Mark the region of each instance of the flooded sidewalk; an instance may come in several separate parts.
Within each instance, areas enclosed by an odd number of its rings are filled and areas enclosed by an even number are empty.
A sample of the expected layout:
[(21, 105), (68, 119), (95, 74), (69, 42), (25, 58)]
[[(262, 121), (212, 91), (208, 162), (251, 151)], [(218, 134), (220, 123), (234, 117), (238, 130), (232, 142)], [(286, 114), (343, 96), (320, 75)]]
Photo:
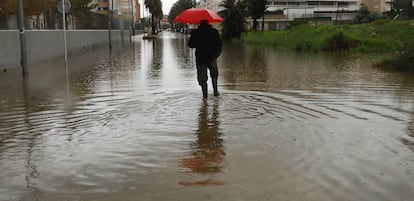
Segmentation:
[(411, 200), (414, 195), (414, 73), (387, 72), (371, 67), (382, 55), (310, 54), (278, 51), (261, 47), (253, 47), (236, 44), (225, 44), (222, 56), (218, 59), (220, 96), (215, 98), (209, 84), (209, 98), (204, 101), (197, 82), (194, 52), (187, 47), (188, 35), (163, 31), (156, 40), (142, 40), (138, 35), (133, 45), (109, 53), (107, 48), (70, 56), (66, 71), (62, 58), (30, 66), (28, 78), (22, 79), (19, 68), (0, 73), (0, 191), (0, 201), (97, 200), (101, 201), (130, 200), (207, 200), (211, 201), (258, 200), (319, 200), (365, 200)]

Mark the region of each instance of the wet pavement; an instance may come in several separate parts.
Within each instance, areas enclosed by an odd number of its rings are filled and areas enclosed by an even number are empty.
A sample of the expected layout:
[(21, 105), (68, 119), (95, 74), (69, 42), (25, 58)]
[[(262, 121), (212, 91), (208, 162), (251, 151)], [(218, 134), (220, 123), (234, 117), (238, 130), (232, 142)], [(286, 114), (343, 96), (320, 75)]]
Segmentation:
[(226, 44), (218, 61), (220, 97), (213, 97), (210, 84), (209, 99), (203, 100), (196, 78), (194, 52), (186, 47), (187, 36), (170, 32), (162, 32), (157, 40), (146, 41), (137, 36), (134, 45), (115, 50), (110, 54), (106, 48), (70, 56), (66, 71), (61, 58), (30, 66), (28, 79), (21, 78), (19, 68), (0, 73), (0, 201), (65, 200), (247, 200), (413, 200), (414, 190), (414, 74), (385, 71), (371, 67), (383, 55), (312, 54), (278, 51), (261, 47), (252, 47), (234, 44)]

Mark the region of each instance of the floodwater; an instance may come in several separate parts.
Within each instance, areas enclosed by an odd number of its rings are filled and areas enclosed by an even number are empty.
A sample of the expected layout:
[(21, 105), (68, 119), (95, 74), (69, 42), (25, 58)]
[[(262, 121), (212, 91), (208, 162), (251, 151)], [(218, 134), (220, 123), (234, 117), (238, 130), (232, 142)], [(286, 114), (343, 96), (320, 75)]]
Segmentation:
[(220, 97), (213, 97), (210, 84), (209, 98), (204, 101), (196, 79), (194, 52), (186, 47), (187, 36), (164, 31), (156, 41), (143, 41), (137, 35), (135, 45), (109, 53), (107, 48), (68, 57), (67, 75), (61, 59), (30, 66), (28, 79), (21, 79), (20, 68), (0, 73), (0, 201), (74, 201), (157, 200), (192, 201), (196, 200), (225, 201), (303, 200), (312, 201), (350, 200), (397, 201), (412, 200), (414, 196), (414, 74), (385, 71), (371, 67), (382, 55), (308, 54), (272, 50), (265, 48), (226, 44), (218, 61), (220, 72), (219, 83)]

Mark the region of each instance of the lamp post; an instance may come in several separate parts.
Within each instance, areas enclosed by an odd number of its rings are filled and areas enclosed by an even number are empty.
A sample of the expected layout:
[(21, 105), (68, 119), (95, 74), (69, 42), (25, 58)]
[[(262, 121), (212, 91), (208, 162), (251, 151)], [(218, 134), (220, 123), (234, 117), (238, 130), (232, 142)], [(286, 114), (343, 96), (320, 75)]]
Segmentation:
[[(62, 14), (63, 28), (64, 44), (64, 51), (65, 63), (65, 67), (67, 64), (67, 40), (66, 19), (66, 9), (67, 9), (65, 4), (65, 0), (60, 1), (62, 2), (62, 11), (63, 9)], [(67, 67), (66, 69), (66, 74), (67, 72)]]
[(26, 44), (25, 36), (24, 23), (23, 1), (24, 0), (18, 0), (18, 8), (19, 26), (19, 32), (21, 57), (22, 75), (24, 76), (28, 75), (27, 64)]
[(134, 4), (134, 0), (131, 0), (131, 9), (132, 23), (132, 36), (136, 35), (135, 34), (135, 22), (134, 7), (135, 7)]
[[(111, 1), (111, 5), (110, 5), (109, 4), (109, 0), (108, 1), (108, 33), (109, 47), (110, 51), (112, 49), (112, 45), (111, 32), (112, 21), (113, 11), (113, 0)], [(109, 6), (112, 8), (110, 9), (109, 10)]]
[(57, 7), (58, 12), (61, 12), (62, 14), (62, 22), (64, 42), (64, 50), (65, 64), (65, 68), (67, 65), (67, 34), (66, 17), (66, 13), (70, 11), (71, 7), (71, 4), (69, 0), (61, 0), (61, 2), (58, 2)]
[(128, 12), (129, 16), (128, 16), (130, 20), (129, 25), (130, 35), (129, 33), (130, 38), (129, 36), (130, 40), (130, 43), (132, 43), (132, 39), (133, 33), (132, 31), (133, 27), (132, 29), (133, 19), (133, 11), (132, 6), (133, 8), (133, 4), (132, 0), (129, 0), (128, 2), (128, 6), (129, 10)]
[(339, 5), (340, 1), (337, 1), (336, 15), (335, 18), (335, 26), (338, 22), (338, 17), (339, 9)]

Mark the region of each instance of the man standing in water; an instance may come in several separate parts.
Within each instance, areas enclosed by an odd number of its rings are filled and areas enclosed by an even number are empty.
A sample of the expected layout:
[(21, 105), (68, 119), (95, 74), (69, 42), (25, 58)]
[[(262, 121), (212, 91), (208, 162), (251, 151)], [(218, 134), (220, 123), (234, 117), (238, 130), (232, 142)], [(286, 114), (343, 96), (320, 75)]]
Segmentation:
[(217, 59), (220, 55), (222, 50), (222, 42), (218, 30), (214, 29), (208, 22), (207, 20), (201, 20), (198, 29), (192, 31), (188, 44), (189, 48), (196, 48), (195, 57), (196, 55), (197, 76), (198, 82), (202, 89), (203, 98), (207, 98), (207, 79), (208, 81), (207, 68), (210, 72), (210, 74), (214, 91), (214, 96), (219, 96), (219, 93), (217, 87), (218, 70), (217, 67)]

